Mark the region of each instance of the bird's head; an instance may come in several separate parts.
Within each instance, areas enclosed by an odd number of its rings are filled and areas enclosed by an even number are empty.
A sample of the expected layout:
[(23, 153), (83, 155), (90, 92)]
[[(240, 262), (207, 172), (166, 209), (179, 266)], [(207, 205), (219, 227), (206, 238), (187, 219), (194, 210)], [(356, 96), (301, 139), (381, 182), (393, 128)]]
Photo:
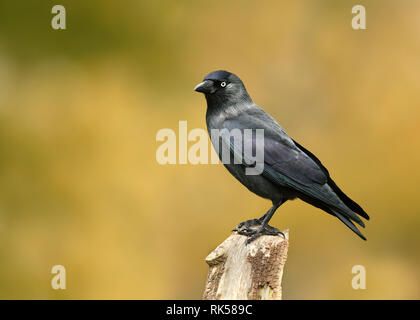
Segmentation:
[(205, 95), (208, 102), (233, 102), (231, 103), (240, 102), (246, 100), (251, 100), (242, 81), (234, 74), (227, 71), (222, 70), (218, 70), (210, 73), (204, 78), (203, 82), (199, 83), (194, 89), (195, 91), (203, 93)]

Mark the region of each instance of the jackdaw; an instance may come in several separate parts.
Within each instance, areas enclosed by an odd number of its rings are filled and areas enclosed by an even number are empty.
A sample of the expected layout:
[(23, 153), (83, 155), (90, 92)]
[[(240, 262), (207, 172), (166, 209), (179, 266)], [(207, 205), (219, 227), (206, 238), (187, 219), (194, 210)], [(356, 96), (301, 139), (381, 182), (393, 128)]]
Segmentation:
[[(253, 102), (239, 77), (227, 71), (220, 70), (212, 72), (205, 77), (203, 81), (193, 89), (204, 94), (207, 102), (206, 120), (209, 136), (215, 130), (230, 132), (235, 129), (243, 131), (251, 129), (253, 133), (259, 129), (264, 129), (262, 139), (253, 134), (251, 140), (251, 153), (255, 153), (258, 148), (258, 143), (263, 143), (263, 168), (260, 174), (247, 174), (246, 169), (253, 166), (247, 160), (251, 155), (244, 152), (245, 148), (243, 144), (234, 143), (232, 136), (220, 135), (215, 139), (211, 136), (212, 142), (221, 160), (230, 173), (252, 192), (264, 198), (271, 200), (273, 205), (262, 217), (245, 221), (238, 224), (234, 230), (240, 234), (248, 236), (247, 243), (251, 242), (263, 234), (274, 235), (282, 234), (279, 230), (267, 224), (279, 206), (288, 200), (292, 200), (298, 198), (336, 217), (361, 238), (367, 240), (353, 223), (366, 227), (359, 216), (369, 220), (369, 216), (359, 205), (344, 194), (332, 179), (328, 171), (318, 158), (300, 144), (287, 135), (283, 128), (267, 113)], [(243, 161), (225, 161), (222, 156), (221, 144), (227, 146), (231, 157), (239, 157)]]

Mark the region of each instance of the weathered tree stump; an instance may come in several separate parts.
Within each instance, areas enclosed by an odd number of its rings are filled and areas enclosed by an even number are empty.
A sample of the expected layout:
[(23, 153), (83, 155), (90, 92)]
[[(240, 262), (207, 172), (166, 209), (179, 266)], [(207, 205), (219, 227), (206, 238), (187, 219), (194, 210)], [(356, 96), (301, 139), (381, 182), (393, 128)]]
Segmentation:
[(209, 266), (209, 270), (205, 289), (203, 299), (210, 300), (280, 300), (282, 296), (281, 282), (289, 244), (289, 230), (283, 231), (285, 238), (278, 236), (271, 236), (265, 235), (258, 238), (250, 244), (246, 245), (246, 236), (235, 234), (230, 236), (212, 252), (207, 256), (206, 261)]

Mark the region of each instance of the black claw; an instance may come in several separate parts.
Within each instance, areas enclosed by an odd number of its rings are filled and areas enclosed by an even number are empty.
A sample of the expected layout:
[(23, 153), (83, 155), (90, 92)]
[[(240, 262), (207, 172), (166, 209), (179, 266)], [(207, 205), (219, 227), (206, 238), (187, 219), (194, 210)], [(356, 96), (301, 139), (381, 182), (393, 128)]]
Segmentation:
[(250, 236), (251, 236), (257, 233), (257, 231), (253, 229), (244, 229), (242, 230), (238, 230), (237, 233), (241, 235)]
[(261, 223), (257, 220), (259, 219), (252, 219), (240, 223), (235, 227), (234, 231), (235, 231), (243, 229), (251, 229), (253, 227), (257, 227), (261, 225)]
[(247, 245), (254, 241), (255, 240), (260, 236), (262, 235), (260, 233), (256, 233), (254, 234), (247, 239), (246, 242)]
[(278, 229), (268, 225), (266, 225), (262, 228), (260, 219), (252, 219), (239, 223), (232, 231), (236, 232), (241, 235), (247, 236), (246, 245), (252, 242), (262, 235), (271, 235), (273, 236), (282, 235), (285, 239), (285, 235)]

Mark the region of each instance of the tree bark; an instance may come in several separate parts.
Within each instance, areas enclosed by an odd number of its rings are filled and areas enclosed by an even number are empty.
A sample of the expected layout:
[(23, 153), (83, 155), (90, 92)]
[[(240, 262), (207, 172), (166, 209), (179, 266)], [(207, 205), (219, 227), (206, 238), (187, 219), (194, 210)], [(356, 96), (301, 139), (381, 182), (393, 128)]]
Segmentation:
[(264, 235), (247, 245), (246, 242), (247, 237), (242, 235), (234, 234), (230, 236), (212, 252), (207, 256), (206, 261), (209, 266), (209, 270), (205, 289), (203, 299), (210, 300), (281, 300), (282, 296), (281, 282), (289, 244), (289, 230), (283, 231), (286, 237)]

